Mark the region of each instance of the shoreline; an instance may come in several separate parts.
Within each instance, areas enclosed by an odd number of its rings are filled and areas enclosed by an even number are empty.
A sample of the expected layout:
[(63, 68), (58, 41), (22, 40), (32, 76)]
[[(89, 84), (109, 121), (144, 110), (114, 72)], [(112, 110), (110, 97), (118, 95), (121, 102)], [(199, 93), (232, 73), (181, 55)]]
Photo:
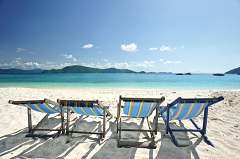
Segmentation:
[(76, 90), (112, 90), (148, 90), (154, 90), (171, 91), (240, 91), (240, 89), (222, 88), (214, 88), (210, 89), (206, 88), (187, 88), (167, 87), (169, 88), (165, 87), (154, 88), (136, 87), (127, 87), (129, 86), (123, 87), (117, 87), (119, 86), (111, 87), (112, 86), (107, 87), (103, 87), (97, 86), (99, 87), (91, 86), (93, 87), (83, 86), (73, 86), (67, 87), (69, 86), (63, 87), (59, 87), (55, 86), (49, 87), (38, 86), (32, 87), (26, 86), (0, 86), (0, 89), (5, 89), (9, 88), (9, 89), (13, 88), (36, 89), (47, 89), (54, 90), (52, 89), (60, 90), (58, 89), (69, 90), (69, 89)]

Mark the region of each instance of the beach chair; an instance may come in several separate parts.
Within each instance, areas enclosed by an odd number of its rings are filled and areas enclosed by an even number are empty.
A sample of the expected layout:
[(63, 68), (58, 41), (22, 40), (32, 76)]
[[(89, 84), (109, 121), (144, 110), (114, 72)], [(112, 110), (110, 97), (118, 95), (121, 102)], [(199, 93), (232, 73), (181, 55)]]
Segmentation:
[[(103, 139), (105, 138), (106, 132), (106, 117), (109, 116), (112, 118), (114, 116), (108, 111), (109, 107), (108, 106), (104, 106), (100, 101), (96, 100), (89, 101), (85, 100), (62, 100), (58, 99), (58, 102), (62, 107), (67, 108), (67, 119), (66, 130), (66, 134), (69, 135), (69, 133), (76, 133), (89, 134), (93, 134), (100, 135), (100, 138)], [(100, 116), (103, 118), (102, 127), (102, 131), (95, 132), (91, 131), (92, 132), (86, 131), (80, 131), (70, 130), (70, 113), (75, 113), (87, 116)]]
[[(154, 139), (157, 132), (158, 121), (159, 120), (154, 120), (154, 130), (151, 126), (149, 121), (149, 117), (154, 111), (156, 112), (155, 117), (157, 119), (158, 113), (158, 107), (165, 99), (164, 97), (158, 98), (131, 98), (121, 97), (120, 95), (117, 111), (117, 123), (118, 143), (118, 147), (132, 147), (147, 148), (152, 149), (157, 147), (155, 142)], [(125, 131), (126, 132), (149, 132), (151, 136), (151, 141), (149, 142), (122, 141), (121, 138), (121, 133)], [(122, 118), (141, 118), (143, 123), (145, 118), (146, 120), (147, 118), (148, 129), (143, 129), (137, 128), (139, 129), (127, 128), (122, 128)]]
[[(180, 131), (188, 132), (186, 131), (195, 132), (200, 132), (205, 142), (210, 145), (214, 147), (213, 143), (209, 140), (208, 139), (206, 135), (207, 122), (208, 114), (208, 107), (224, 99), (221, 95), (220, 97), (216, 98), (187, 98), (185, 99), (180, 97), (175, 100), (171, 103), (166, 106), (160, 106), (159, 109), (160, 113), (159, 114), (163, 119), (166, 126), (166, 135), (169, 132), (173, 142), (179, 148), (179, 144), (173, 134), (173, 132), (182, 132)], [(194, 129), (180, 128), (171, 128), (170, 125), (170, 121), (175, 120), (187, 120), (185, 119), (189, 119), (195, 127)], [(194, 120), (193, 118), (194, 118), (201, 114), (203, 111), (203, 124), (201, 129)]]
[[(23, 106), (27, 108), (28, 120), (28, 127), (29, 133), (25, 136), (28, 137), (36, 137), (40, 138), (51, 137), (56, 137), (60, 135), (60, 133), (64, 134), (65, 133), (64, 126), (64, 119), (63, 112), (64, 114), (62, 107), (56, 102), (52, 101), (48, 99), (43, 99), (45, 100), (37, 100), (21, 101), (17, 101), (9, 100), (9, 103), (14, 105)], [(61, 126), (58, 128), (51, 128), (53, 129), (47, 128), (40, 128), (40, 127), (48, 118), (50, 114), (59, 114), (61, 118), (61, 123), (60, 121)], [(46, 115), (39, 121), (35, 127), (33, 127), (32, 122), (32, 114), (31, 110), (38, 111), (36, 112), (46, 113)], [(57, 131), (56, 133), (52, 134), (48, 134), (34, 133), (37, 131)]]

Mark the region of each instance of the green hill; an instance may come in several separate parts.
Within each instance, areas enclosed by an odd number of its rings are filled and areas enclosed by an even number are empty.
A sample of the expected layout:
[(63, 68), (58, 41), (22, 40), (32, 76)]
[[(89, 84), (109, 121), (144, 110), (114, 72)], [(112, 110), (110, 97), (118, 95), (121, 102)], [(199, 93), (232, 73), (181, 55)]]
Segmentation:
[(236, 68), (226, 72), (225, 74), (240, 74), (240, 67)]
[(0, 74), (36, 74), (44, 72), (42, 71), (44, 70), (39, 69), (29, 70), (25, 70), (12, 68), (10, 69), (0, 69)]
[(43, 73), (136, 73), (136, 72), (126, 69), (120, 69), (112, 68), (104, 69), (94, 68), (82, 66), (75, 65), (77, 66), (69, 66), (65, 67), (62, 69), (56, 69), (48, 70), (44, 70)]

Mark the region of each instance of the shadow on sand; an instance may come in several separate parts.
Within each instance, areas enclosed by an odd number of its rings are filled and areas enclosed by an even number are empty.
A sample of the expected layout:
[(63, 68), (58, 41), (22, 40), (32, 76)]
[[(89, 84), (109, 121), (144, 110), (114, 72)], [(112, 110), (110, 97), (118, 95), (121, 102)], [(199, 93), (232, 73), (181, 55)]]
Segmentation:
[[(35, 139), (31, 138), (26, 138), (25, 136), (28, 130), (29, 129), (25, 128), (11, 134), (5, 135), (0, 137), (0, 158), (66, 158), (72, 156), (76, 158), (91, 158), (95, 159), (106, 158), (129, 158), (133, 159), (135, 158), (139, 158), (139, 154), (137, 154), (138, 148), (117, 148), (117, 141), (118, 137), (116, 125), (116, 120), (113, 118), (107, 120), (107, 134), (105, 140), (101, 141), (100, 138), (93, 135), (78, 135), (80, 134), (69, 136), (65, 135), (61, 135), (57, 138), (39, 138)], [(165, 126), (163, 123), (159, 123), (158, 128), (158, 133), (161, 132), (158, 138), (160, 139), (156, 140), (158, 146), (156, 150), (151, 149), (139, 150), (145, 153), (150, 159), (157, 158), (155, 159), (182, 158), (189, 159), (193, 157), (197, 159), (199, 156), (195, 148), (201, 143), (203, 139), (195, 134), (193, 132), (190, 139), (186, 132), (178, 132), (174, 134), (178, 141), (180, 145), (185, 145), (179, 148), (175, 146), (172, 141), (170, 135), (165, 134)], [(74, 129), (81, 130), (83, 125), (87, 125), (87, 131), (99, 131), (101, 127), (98, 121), (93, 120), (87, 121), (82, 116), (74, 122), (73, 127)], [(134, 133), (130, 132), (125, 132), (127, 133), (123, 135), (124, 139), (129, 138), (139, 140), (141, 135), (148, 136), (148, 134), (142, 134), (139, 132)], [(59, 123), (59, 119), (54, 118), (50, 118), (48, 123), (44, 126), (56, 125), (53, 123)], [(144, 123), (140, 123), (140, 125), (134, 122), (128, 123), (132, 127), (136, 127), (140, 128), (146, 125)], [(183, 123), (179, 121), (179, 124), (175, 123), (171, 123), (171, 127), (184, 127)], [(193, 138), (197, 138), (193, 144), (191, 141)], [(153, 123), (150, 124), (154, 127)], [(84, 153), (82, 147), (85, 152)]]
[[(174, 135), (178, 142), (180, 146), (180, 147), (175, 146), (175, 145), (172, 141), (172, 139), (170, 135), (165, 133), (165, 128), (166, 128), (165, 124), (161, 123), (160, 122), (158, 132), (162, 133), (161, 134), (161, 137), (159, 141), (161, 145), (160, 144), (158, 155), (157, 153), (156, 159), (166, 159), (179, 158), (190, 159), (193, 157), (196, 159), (200, 158), (195, 148), (201, 143), (202, 140), (203, 139), (198, 137), (195, 133), (191, 133), (194, 137), (192, 138), (198, 138), (195, 142), (196, 143), (192, 143), (191, 138), (187, 134), (187, 132), (173, 132)], [(178, 127), (184, 128), (184, 124), (180, 121), (179, 122), (179, 127), (176, 122), (173, 122), (169, 125), (173, 128), (180, 128)]]

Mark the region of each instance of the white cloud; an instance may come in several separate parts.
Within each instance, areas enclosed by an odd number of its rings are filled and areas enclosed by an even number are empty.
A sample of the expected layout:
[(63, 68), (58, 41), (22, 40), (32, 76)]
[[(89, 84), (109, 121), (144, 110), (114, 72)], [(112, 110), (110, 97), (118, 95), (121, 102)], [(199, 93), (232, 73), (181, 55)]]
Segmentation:
[(178, 64), (182, 62), (180, 61), (168, 61), (164, 62), (164, 64)]
[(67, 58), (73, 58), (73, 56), (71, 55), (65, 54), (61, 55)]
[(134, 69), (140, 67), (146, 68), (151, 67), (153, 67), (156, 62), (154, 61), (144, 61), (142, 62), (132, 62), (128, 63), (126, 62), (118, 63), (114, 63), (114, 67), (122, 69)]
[(160, 51), (172, 51), (173, 49), (169, 47), (163, 45), (163, 46), (160, 47)]
[(12, 66), (16, 65), (20, 65), (21, 64), (20, 60), (21, 62), (21, 58), (20, 57), (16, 57), (18, 58), (15, 58), (15, 60), (13, 60), (10, 64), (14, 65)]
[(89, 67), (102, 68), (102, 69), (107, 68), (111, 68), (124, 69), (137, 70), (141, 70), (147, 68), (154, 67), (156, 63), (155, 61), (149, 61), (133, 62), (111, 62), (107, 61), (103, 63), (81, 63), (81, 65)]
[(145, 61), (142, 63), (142, 67), (146, 67), (144, 68), (149, 67), (153, 67), (156, 62), (154, 61)]
[(47, 62), (42, 64), (41, 67), (41, 69), (47, 69), (45, 70), (52, 69), (60, 69), (64, 67), (74, 65), (71, 63), (63, 63), (57, 64), (56, 62), (52, 62), (48, 61)]
[[(125, 62), (122, 62), (118, 63), (111, 64), (112, 66), (112, 67), (120, 69), (130, 69), (131, 67), (131, 65), (129, 63)], [(109, 62), (108, 66), (110, 64)]]
[(16, 52), (19, 52), (26, 51), (26, 49), (22, 48), (18, 48), (17, 47)]
[(107, 62), (110, 60), (104, 59), (102, 59), (102, 61)]
[(16, 58), (15, 61), (13, 61), (9, 63), (0, 64), (0, 66), (4, 67), (5, 68), (15, 68), (26, 69), (30, 69), (41, 68), (42, 66), (43, 65), (36, 62), (27, 62), (23, 63), (19, 60), (21, 60), (21, 58)]
[(46, 61), (47, 66), (48, 65), (52, 65), (56, 64), (56, 62), (48, 61)]
[(60, 56), (63, 56), (68, 59), (73, 59), (73, 61), (77, 61), (78, 60), (74, 57), (72, 56), (74, 55), (66, 54), (60, 54)]
[(27, 62), (23, 64), (26, 66), (34, 66), (38, 68), (38, 67), (42, 67), (40, 66), (42, 65), (36, 62)]
[[(60, 69), (64, 67), (74, 65), (71, 63), (59, 63), (48, 61), (43, 62), (29, 61), (22, 63), (24, 62), (19, 61), (15, 60), (17, 61), (13, 61), (9, 63), (0, 63), (0, 67), (3, 68), (7, 69), (10, 68), (15, 68), (27, 70), (34, 69), (41, 69), (45, 70), (54, 69)], [(16, 59), (20, 60), (17, 58), (16, 58)]]
[(156, 62), (154, 61), (145, 61), (141, 62), (132, 62), (128, 65), (130, 65), (130, 68), (143, 67), (144, 68), (153, 67)]
[(81, 48), (88, 49), (89, 49), (93, 47), (95, 45), (91, 44), (86, 44), (88, 45), (85, 45)]
[(159, 62), (163, 62), (163, 59), (159, 59)]
[(126, 44), (121, 45), (121, 49), (125, 51), (132, 52), (137, 51), (137, 45), (135, 43), (131, 43), (133, 44), (125, 45)]
[[(55, 68), (57, 69), (61, 69), (67, 66), (71, 66), (73, 64), (69, 63), (62, 63), (60, 64), (55, 64)], [(48, 69), (53, 69), (49, 67)], [(46, 67), (46, 69), (47, 69), (47, 68)]]
[(110, 63), (110, 62), (105, 64), (103, 67), (103, 68), (107, 68), (112, 67), (122, 69), (134, 69), (140, 67), (144, 68), (153, 67), (156, 62), (154, 61), (144, 61), (142, 62), (132, 62), (128, 63), (126, 62), (114, 63)]
[(20, 61), (22, 59), (19, 57), (14, 59), (17, 61)]
[(150, 48), (147, 50), (152, 51), (154, 51), (158, 49), (156, 48)]

